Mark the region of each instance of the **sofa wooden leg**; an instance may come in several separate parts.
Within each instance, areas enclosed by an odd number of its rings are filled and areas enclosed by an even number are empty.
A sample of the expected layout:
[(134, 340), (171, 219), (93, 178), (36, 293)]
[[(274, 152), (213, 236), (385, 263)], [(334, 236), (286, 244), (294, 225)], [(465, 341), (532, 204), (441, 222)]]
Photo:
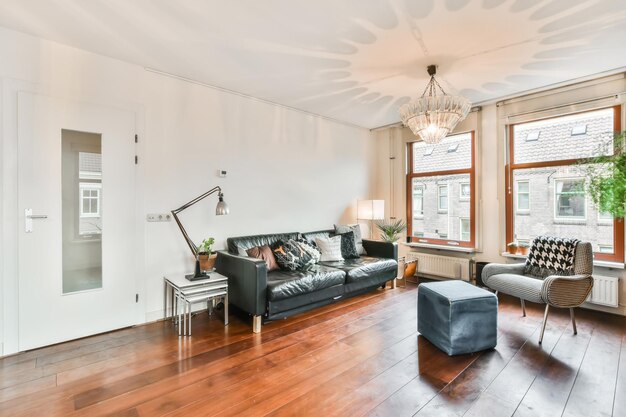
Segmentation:
[(522, 310), (523, 316), (524, 317), (526, 317), (525, 300), (524, 299), (520, 299), (521, 303)]
[(253, 316), (253, 332), (256, 333), (261, 333), (262, 322), (262, 318), (260, 315), (257, 315)]
[(573, 328), (573, 331), (574, 335), (577, 335), (577, 330), (575, 318), (574, 309), (572, 308), (570, 308), (570, 312), (571, 320)]
[(546, 304), (542, 326), (539, 340), (539, 344), (542, 344), (542, 342), (546, 325), (548, 317), (549, 309), (549, 304)]
[(391, 279), (391, 288), (393, 289), (397, 288), (397, 280), (395, 277), (392, 281)]

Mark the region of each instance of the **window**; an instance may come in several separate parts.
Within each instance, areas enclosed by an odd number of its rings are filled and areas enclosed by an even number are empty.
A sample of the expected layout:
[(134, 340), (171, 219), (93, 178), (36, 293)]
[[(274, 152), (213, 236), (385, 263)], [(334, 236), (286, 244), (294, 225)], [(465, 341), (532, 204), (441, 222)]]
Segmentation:
[(448, 153), (456, 152), (459, 146), (459, 143), (454, 143), (450, 145), (447, 150)]
[(407, 176), (408, 216), (408, 234), (414, 242), (459, 247), (474, 248), (474, 210), (474, 133), (470, 132), (446, 137), (438, 144), (434, 145), (421, 142), (415, 142), (408, 145), (409, 172)]
[(614, 219), (612, 215), (610, 213), (599, 211), (598, 214), (598, 220), (603, 223), (610, 222), (612, 223)]
[(614, 245), (598, 245), (598, 251), (601, 253), (611, 254), (614, 253), (613, 246)]
[(470, 196), (470, 184), (468, 183), (461, 183), (460, 185), (459, 196), (460, 200), (469, 200)]
[(516, 196), (516, 210), (518, 213), (521, 212), (527, 213), (530, 209), (530, 182), (527, 180), (519, 180), (515, 182), (517, 191)]
[(460, 218), (460, 240), (465, 241), (469, 241), (470, 239), (470, 219), (468, 218)]
[(438, 210), (441, 212), (446, 212), (448, 209), (448, 186), (446, 185), (439, 185), (438, 188)]
[[(595, 259), (624, 263), (624, 221), (613, 219), (605, 213), (598, 213), (586, 196), (586, 181), (581, 164), (592, 163), (595, 156), (613, 154), (613, 136), (615, 131), (620, 131), (620, 106), (610, 108), (509, 125), (507, 164), (505, 172), (506, 196), (506, 242), (534, 239), (538, 235), (569, 237), (591, 242), (595, 250)], [(585, 136), (573, 144), (571, 134), (584, 131)], [(541, 140), (529, 141), (528, 136), (534, 132), (540, 132)], [(588, 217), (592, 219), (597, 216), (598, 221), (587, 221)]]
[(531, 132), (527, 133), (525, 141), (526, 140), (527, 142), (536, 141), (538, 140), (540, 135), (540, 131), (533, 131), (535, 132)]
[(586, 134), (587, 130), (587, 125), (585, 124), (581, 125), (578, 125), (573, 127), (571, 131), (571, 136), (583, 135)]
[(558, 219), (586, 219), (586, 214), (585, 179), (556, 179), (554, 189), (555, 195), (554, 199), (555, 203), (555, 217)]
[(413, 205), (412, 203), (413, 210), (413, 217), (418, 218), (423, 217), (423, 203), (424, 185), (413, 185)]
[(91, 217), (100, 217), (100, 184), (90, 183), (80, 183), (80, 218)]

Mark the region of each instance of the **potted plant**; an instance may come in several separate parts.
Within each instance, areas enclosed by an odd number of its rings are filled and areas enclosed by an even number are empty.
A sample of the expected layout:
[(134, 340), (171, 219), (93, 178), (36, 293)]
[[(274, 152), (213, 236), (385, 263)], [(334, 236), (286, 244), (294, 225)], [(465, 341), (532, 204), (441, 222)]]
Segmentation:
[[(601, 144), (602, 148), (599, 151), (600, 156), (582, 160), (579, 161), (579, 167), (586, 173), (588, 193), (599, 211), (610, 214), (617, 219), (623, 219), (626, 215), (626, 132), (620, 132), (615, 134), (610, 142)], [(609, 155), (605, 155), (607, 149), (611, 149), (612, 146), (613, 151)]]
[(212, 253), (212, 246), (216, 240), (212, 237), (203, 240), (201, 244), (197, 246), (198, 252), (198, 259), (200, 263), (200, 270), (205, 271), (211, 270), (214, 266), (217, 255)]
[(519, 242), (517, 243), (518, 253), (525, 256), (528, 255), (530, 246), (530, 244), (525, 242)]
[(406, 230), (406, 224), (402, 219), (395, 221), (384, 221), (376, 223), (377, 228), (382, 232), (381, 237), (383, 241), (392, 242), (396, 242), (399, 238), (399, 234)]
[(507, 244), (507, 247), (509, 254), (517, 254), (518, 245), (516, 242), (512, 242)]

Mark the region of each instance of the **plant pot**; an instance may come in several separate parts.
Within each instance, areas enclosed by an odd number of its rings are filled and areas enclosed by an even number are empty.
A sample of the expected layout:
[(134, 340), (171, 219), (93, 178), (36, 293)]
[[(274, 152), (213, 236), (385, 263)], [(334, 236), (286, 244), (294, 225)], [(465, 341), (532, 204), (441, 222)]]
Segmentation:
[(518, 254), (526, 256), (529, 252), (529, 247), (518, 247)]
[(517, 254), (518, 247), (516, 246), (508, 246), (508, 252), (513, 255)]
[(203, 271), (208, 271), (213, 269), (215, 265), (217, 254), (208, 255), (204, 254), (203, 254), (198, 255), (198, 256), (200, 264), (200, 269)]

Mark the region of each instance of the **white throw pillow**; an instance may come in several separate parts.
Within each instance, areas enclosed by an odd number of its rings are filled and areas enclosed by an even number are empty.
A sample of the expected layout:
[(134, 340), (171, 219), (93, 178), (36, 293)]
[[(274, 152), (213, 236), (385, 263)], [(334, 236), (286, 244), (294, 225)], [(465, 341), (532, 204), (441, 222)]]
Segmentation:
[(321, 253), (321, 262), (328, 261), (343, 261), (344, 259), (341, 253), (341, 236), (333, 236), (335, 237), (323, 238), (315, 238), (316, 245), (320, 249)]

